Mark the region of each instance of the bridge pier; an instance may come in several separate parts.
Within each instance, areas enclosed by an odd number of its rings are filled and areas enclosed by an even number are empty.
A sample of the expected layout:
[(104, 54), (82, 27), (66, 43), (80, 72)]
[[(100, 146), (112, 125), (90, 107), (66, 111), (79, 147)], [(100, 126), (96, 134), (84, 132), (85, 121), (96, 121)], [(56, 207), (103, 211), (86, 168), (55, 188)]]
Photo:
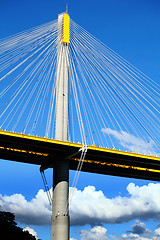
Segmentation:
[(68, 206), (69, 183), (69, 161), (67, 160), (61, 160), (54, 165), (53, 174), (53, 198), (52, 209), (51, 230), (51, 240), (69, 240), (69, 213)]

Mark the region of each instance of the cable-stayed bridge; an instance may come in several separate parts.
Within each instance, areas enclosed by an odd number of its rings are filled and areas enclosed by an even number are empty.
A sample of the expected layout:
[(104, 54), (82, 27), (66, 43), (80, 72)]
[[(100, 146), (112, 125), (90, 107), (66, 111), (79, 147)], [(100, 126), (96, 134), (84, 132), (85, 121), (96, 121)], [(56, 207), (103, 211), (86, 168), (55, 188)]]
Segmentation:
[(0, 150), (1, 158), (16, 161), (40, 165), (42, 171), (50, 166), (54, 168), (53, 206), (51, 239), (68, 239), (69, 234), (68, 199), (68, 177), (69, 169), (106, 174), (153, 180), (159, 180), (160, 174), (160, 137), (160, 128), (159, 124), (160, 114), (160, 101), (159, 86), (153, 81), (73, 21), (69, 17), (67, 13), (59, 14), (58, 21), (54, 21), (1, 40), (0, 45), (0, 73), (1, 89), (0, 96), (1, 100), (0, 121)]

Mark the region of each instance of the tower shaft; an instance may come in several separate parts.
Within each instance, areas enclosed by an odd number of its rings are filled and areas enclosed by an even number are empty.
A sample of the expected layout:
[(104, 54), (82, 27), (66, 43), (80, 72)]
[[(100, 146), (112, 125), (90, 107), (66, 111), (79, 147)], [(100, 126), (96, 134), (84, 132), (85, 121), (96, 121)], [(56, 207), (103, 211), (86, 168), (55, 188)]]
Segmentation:
[(57, 67), (56, 98), (56, 120), (55, 135), (55, 139), (58, 140), (67, 141), (68, 139), (68, 89), (69, 69), (69, 38), (68, 40), (69, 31), (68, 14), (60, 14), (58, 18), (58, 36), (57, 57)]
[[(58, 16), (58, 32), (57, 55), (57, 68), (56, 91), (56, 115), (55, 138), (56, 140), (67, 141), (68, 139), (68, 93), (69, 71), (69, 43), (70, 23), (70, 19), (68, 14), (63, 14), (63, 13)], [(69, 188), (69, 161), (63, 158), (58, 159), (54, 165), (53, 174), (53, 199), (52, 208), (51, 231), (51, 240), (69, 240), (69, 212), (68, 208)]]

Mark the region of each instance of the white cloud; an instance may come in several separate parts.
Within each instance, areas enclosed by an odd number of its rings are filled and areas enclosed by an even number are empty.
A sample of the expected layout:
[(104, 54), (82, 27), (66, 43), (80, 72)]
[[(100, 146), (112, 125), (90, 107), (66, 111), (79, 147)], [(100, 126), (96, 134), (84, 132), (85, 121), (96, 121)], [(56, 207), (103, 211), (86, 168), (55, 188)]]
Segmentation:
[(24, 231), (28, 231), (31, 235), (35, 236), (36, 240), (38, 240), (38, 236), (36, 232), (34, 231), (35, 230), (29, 227), (27, 227), (22, 230)]
[(148, 238), (141, 236), (140, 236), (137, 234), (130, 233), (129, 235), (125, 234), (121, 234), (123, 235), (120, 237), (118, 237), (114, 236), (113, 239), (116, 240), (154, 240), (152, 238)]
[(73, 198), (70, 211), (71, 215), (71, 220), (72, 224), (77, 225), (81, 225), (88, 224), (95, 225), (105, 223), (119, 223), (126, 222), (132, 219), (138, 218), (143, 219), (148, 219), (150, 218), (159, 219), (160, 215), (160, 201), (159, 203), (160, 195), (160, 184), (158, 183), (155, 184), (151, 183), (147, 185), (141, 186), (143, 187), (136, 186), (132, 182), (127, 186), (127, 190), (129, 194), (127, 197), (118, 196), (114, 198), (110, 199), (105, 196), (102, 191), (96, 191), (95, 187), (91, 186), (87, 187), (82, 191), (76, 189)]
[(109, 135), (111, 135), (119, 141), (120, 145), (124, 147), (124, 149), (126, 149), (131, 152), (135, 151), (136, 153), (148, 155), (152, 154), (155, 156), (160, 156), (155, 152), (156, 146), (153, 140), (147, 141), (142, 140), (140, 137), (137, 137), (127, 132), (120, 130), (122, 131), (118, 131), (108, 128), (103, 128), (102, 131), (103, 132)]
[(101, 226), (96, 226), (90, 229), (86, 230), (81, 230), (80, 232), (81, 240), (121, 240), (160, 240), (159, 230), (160, 230), (158, 227), (154, 232), (147, 228), (146, 227), (144, 223), (137, 220), (136, 220), (133, 226), (131, 226), (132, 229), (126, 233), (125, 233), (120, 236), (107, 235), (107, 229)]
[(107, 229), (103, 227), (99, 226), (96, 226), (91, 229), (87, 230), (82, 230), (80, 231), (81, 239), (82, 240), (108, 240), (110, 239), (106, 236), (107, 232)]
[(7, 211), (15, 213), (16, 219), (18, 221), (26, 224), (33, 225), (45, 225), (50, 223), (51, 213), (50, 205), (49, 205), (47, 197), (45, 192), (41, 189), (42, 190), (39, 190), (37, 194), (31, 201), (27, 201), (23, 195), (19, 194), (14, 194), (10, 196), (4, 196), (0, 195), (0, 209), (4, 211)]
[[(160, 183), (152, 183), (140, 187), (135, 185), (134, 183), (130, 183), (127, 187), (128, 192), (127, 196), (119, 196), (112, 198), (107, 198), (101, 190), (96, 190), (94, 186), (90, 186), (86, 187), (82, 190), (75, 189), (75, 190), (70, 207), (71, 225), (83, 225), (87, 224), (94, 225), (100, 225), (104, 223), (119, 223), (126, 222), (132, 219), (143, 219), (141, 220), (153, 219), (158, 220), (160, 216)], [(45, 192), (41, 188), (37, 194), (31, 201), (27, 201), (23, 195), (19, 194), (14, 194), (10, 196), (4, 196), (0, 195), (0, 210), (5, 211), (9, 211), (15, 213), (16, 220), (23, 223), (31, 225), (41, 225), (50, 224), (51, 214), (51, 209)], [(141, 226), (142, 231), (143, 226)]]
[(155, 231), (155, 232), (159, 237), (160, 235), (160, 228), (157, 228)]
[(159, 229), (158, 227), (154, 232), (150, 230), (147, 228), (146, 227), (144, 223), (137, 220), (136, 220), (133, 226), (131, 226), (132, 229), (126, 233), (125, 233), (120, 236), (107, 235), (107, 229), (101, 226), (96, 226), (90, 229), (86, 230), (81, 230), (80, 232), (81, 240), (160, 240)]
[(140, 221), (136, 220), (134, 225), (132, 227), (132, 231), (128, 231), (131, 232), (134, 234), (143, 234), (149, 231), (146, 230), (145, 224), (142, 222), (138, 222)]
[(111, 239), (118, 240), (160, 240), (159, 229), (158, 227), (154, 232), (147, 228), (146, 227), (144, 223), (142, 222), (140, 222), (136, 220), (134, 225), (132, 226), (132, 230), (130, 231), (126, 231), (130, 234), (122, 234), (122, 236), (120, 237), (116, 236), (112, 236)]

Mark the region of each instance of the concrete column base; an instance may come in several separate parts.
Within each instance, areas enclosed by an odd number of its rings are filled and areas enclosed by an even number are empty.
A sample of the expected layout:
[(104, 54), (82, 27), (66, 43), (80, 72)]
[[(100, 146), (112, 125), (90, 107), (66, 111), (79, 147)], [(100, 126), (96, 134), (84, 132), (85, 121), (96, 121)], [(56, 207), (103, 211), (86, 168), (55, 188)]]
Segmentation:
[(68, 204), (69, 190), (69, 161), (67, 160), (61, 160), (54, 165), (53, 176), (53, 198), (52, 209), (51, 230), (51, 240), (69, 240), (69, 208)]

